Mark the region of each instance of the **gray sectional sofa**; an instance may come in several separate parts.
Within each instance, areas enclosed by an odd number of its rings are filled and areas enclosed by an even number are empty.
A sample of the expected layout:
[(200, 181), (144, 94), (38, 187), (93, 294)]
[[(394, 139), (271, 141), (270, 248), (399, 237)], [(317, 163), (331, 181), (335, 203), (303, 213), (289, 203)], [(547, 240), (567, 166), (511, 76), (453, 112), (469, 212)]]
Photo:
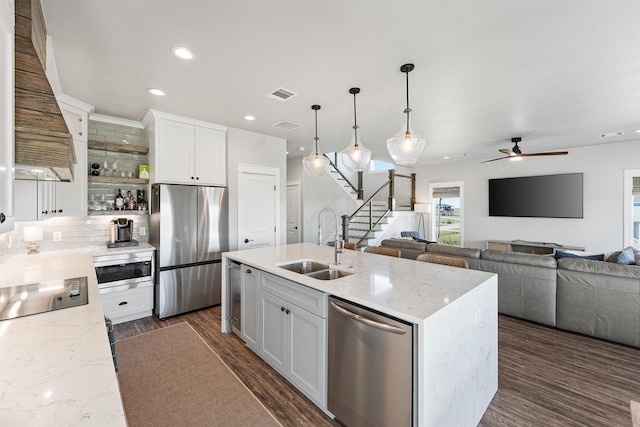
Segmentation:
[(563, 258), (557, 259), (552, 256), (499, 251), (487, 249), (463, 248), (433, 243), (428, 244), (399, 239), (386, 239), (381, 242), (381, 246), (400, 248), (403, 258), (415, 259), (420, 253), (429, 252), (465, 259), (472, 269), (498, 273), (498, 309), (500, 313), (575, 332), (633, 346), (640, 347), (640, 261), (640, 248), (634, 248), (636, 265), (621, 265), (615, 263), (577, 258)]

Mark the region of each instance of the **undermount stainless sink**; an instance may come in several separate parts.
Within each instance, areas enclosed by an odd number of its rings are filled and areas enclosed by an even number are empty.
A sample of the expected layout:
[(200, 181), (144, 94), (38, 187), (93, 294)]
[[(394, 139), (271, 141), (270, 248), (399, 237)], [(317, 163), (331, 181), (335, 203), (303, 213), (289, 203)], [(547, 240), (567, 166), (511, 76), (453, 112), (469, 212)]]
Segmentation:
[(350, 275), (353, 273), (345, 272), (340, 270), (332, 269), (328, 265), (310, 260), (303, 260), (280, 265), (279, 267), (290, 271), (320, 280), (331, 280)]
[(330, 269), (322, 270), (308, 274), (306, 276), (311, 277), (321, 280), (331, 280), (351, 275), (352, 273), (345, 272), (340, 270)]
[(328, 265), (309, 260), (303, 260), (281, 265), (279, 267), (287, 270), (295, 272), (301, 274), (306, 274), (311, 273), (322, 270), (328, 269), (329, 267)]

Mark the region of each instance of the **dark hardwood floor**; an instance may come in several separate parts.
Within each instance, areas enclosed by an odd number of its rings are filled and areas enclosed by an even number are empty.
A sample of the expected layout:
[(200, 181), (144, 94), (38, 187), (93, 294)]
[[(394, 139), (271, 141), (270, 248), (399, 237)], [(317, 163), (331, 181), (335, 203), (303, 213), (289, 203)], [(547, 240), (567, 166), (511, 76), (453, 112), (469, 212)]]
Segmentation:
[[(565, 332), (517, 319), (500, 315), (499, 320), (499, 389), (479, 425), (481, 426), (631, 426), (629, 400), (640, 400), (640, 350), (592, 338)], [(284, 426), (339, 426), (313, 404), (256, 355), (245, 347), (244, 343), (234, 335), (220, 333), (220, 307), (214, 307), (160, 321), (153, 316), (115, 326), (116, 341), (122, 339), (184, 321), (189, 322), (192, 326), (257, 397), (276, 417)]]

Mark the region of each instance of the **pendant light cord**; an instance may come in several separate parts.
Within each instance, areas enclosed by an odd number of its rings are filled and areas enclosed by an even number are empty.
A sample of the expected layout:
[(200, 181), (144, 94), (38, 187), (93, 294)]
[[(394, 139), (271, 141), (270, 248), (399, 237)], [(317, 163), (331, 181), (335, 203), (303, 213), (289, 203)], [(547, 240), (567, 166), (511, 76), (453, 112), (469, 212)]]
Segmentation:
[(317, 109), (314, 109), (315, 115), (315, 135), (314, 139), (315, 145), (315, 153), (317, 157), (319, 153), (318, 150), (318, 143), (319, 139), (317, 135), (317, 130), (318, 126), (317, 121)]
[(407, 70), (406, 72), (405, 70), (406, 78), (406, 104), (407, 106), (404, 112), (406, 113), (406, 131), (405, 135), (410, 135), (410, 129), (409, 131), (410, 123), (410, 114), (411, 110), (409, 107), (409, 83), (408, 79), (409, 71), (411, 70)]
[(353, 127), (354, 131), (355, 143), (355, 147), (358, 147), (358, 130), (357, 132), (358, 127), (357, 123), (356, 104), (356, 96), (357, 92), (355, 92), (353, 93), (354, 97), (354, 125)]

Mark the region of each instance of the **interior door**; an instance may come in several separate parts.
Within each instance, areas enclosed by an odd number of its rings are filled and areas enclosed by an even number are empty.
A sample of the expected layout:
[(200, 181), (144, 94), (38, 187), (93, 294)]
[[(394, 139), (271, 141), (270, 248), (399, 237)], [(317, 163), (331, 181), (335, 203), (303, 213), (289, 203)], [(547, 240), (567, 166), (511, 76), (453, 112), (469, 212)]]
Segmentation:
[(293, 183), (287, 183), (286, 206), (286, 228), (287, 244), (296, 243), (300, 243), (301, 231), (301, 214), (300, 191), (300, 182), (295, 182)]
[(238, 250), (246, 249), (275, 246), (276, 240), (276, 181), (274, 175), (245, 172), (238, 172), (238, 179)]

